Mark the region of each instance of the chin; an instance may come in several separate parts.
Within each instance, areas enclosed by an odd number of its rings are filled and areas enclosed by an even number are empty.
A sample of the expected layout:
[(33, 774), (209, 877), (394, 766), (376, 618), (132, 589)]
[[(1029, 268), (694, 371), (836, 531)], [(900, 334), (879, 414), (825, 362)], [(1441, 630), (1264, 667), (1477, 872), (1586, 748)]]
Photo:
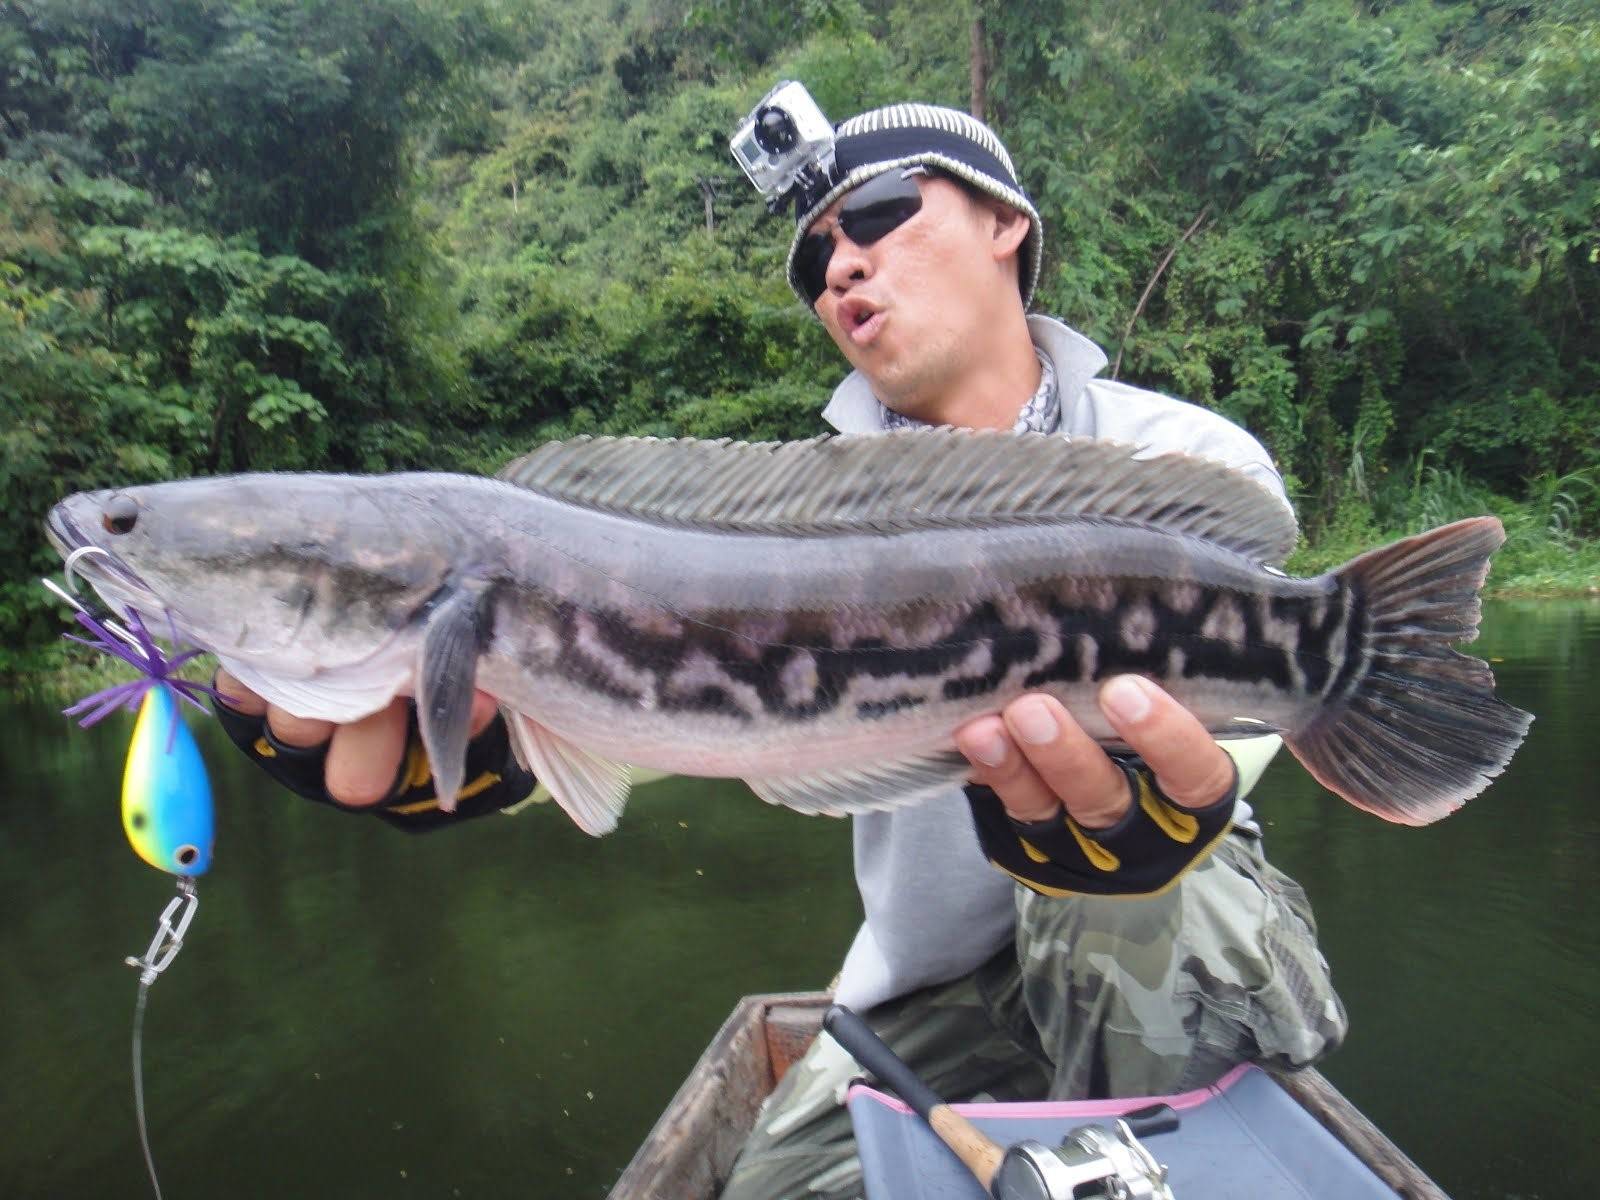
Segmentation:
[(890, 391), (882, 390), (874, 383), (874, 393), (886, 407), (904, 417), (927, 423), (942, 423), (936, 414), (937, 402), (916, 393), (904, 393), (896, 394)]
[(880, 361), (869, 366), (861, 364), (862, 373), (866, 376), (875, 396), (887, 407), (904, 416), (923, 421), (935, 420), (932, 411), (938, 407), (938, 388), (939, 372), (927, 370), (927, 363), (884, 362)]

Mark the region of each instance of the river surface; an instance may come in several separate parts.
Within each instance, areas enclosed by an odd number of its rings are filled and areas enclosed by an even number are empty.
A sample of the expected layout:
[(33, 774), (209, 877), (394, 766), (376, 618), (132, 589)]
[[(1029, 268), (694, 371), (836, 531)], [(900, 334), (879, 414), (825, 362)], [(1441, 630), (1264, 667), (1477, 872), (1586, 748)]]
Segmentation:
[[(206, 722), (198, 727), (220, 803), (216, 865), (199, 884), (200, 909), (182, 954), (150, 990), (143, 1051), (151, 1141), (166, 1197), (602, 1197), (721, 1021), (743, 993), (817, 988), (831, 977), (858, 919), (846, 823), (767, 808), (734, 785), (670, 779), (638, 790), (617, 835), (594, 842), (548, 805), (418, 838), (275, 792)], [(1454, 1196), (1533, 1199), (1592, 1195), (1600, 1168), (1600, 604), (1508, 602), (1489, 605), (1477, 651), (1494, 659), (1501, 695), (1539, 718), (1508, 774), (1462, 812), (1424, 831), (1387, 826), (1323, 793), (1285, 753), (1254, 795), (1272, 859), (1308, 887), (1354, 1030), (1324, 1072)], [(137, 976), (121, 960), (145, 949), (173, 885), (132, 855), (119, 829), (118, 790), (130, 721), (119, 718), (80, 733), (40, 700), (0, 698), (0, 1197), (147, 1197), (128, 1061)]]

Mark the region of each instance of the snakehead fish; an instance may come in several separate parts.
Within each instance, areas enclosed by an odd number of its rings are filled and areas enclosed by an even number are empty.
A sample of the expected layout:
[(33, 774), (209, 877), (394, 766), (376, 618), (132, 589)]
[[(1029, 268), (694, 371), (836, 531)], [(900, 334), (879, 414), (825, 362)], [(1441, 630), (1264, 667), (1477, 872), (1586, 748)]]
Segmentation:
[(1532, 718), (1496, 699), (1489, 667), (1450, 648), (1477, 636), (1480, 587), (1504, 531), (1494, 517), (1467, 519), (1373, 550), (1315, 579), (1276, 571), (1297, 536), (1288, 507), (1254, 480), (1217, 463), (1173, 453), (1150, 458), (1116, 443), (989, 431), (927, 430), (771, 444), (604, 438), (545, 444), (492, 479), (429, 473), (376, 476), (262, 474), (192, 480), (73, 495), (49, 514), (49, 538), (75, 565), (113, 607), (174, 625), (266, 700), (305, 717), (348, 722), (411, 694), (443, 805), (461, 788), (473, 688), (498, 699), (519, 755), (586, 832), (613, 829), (628, 794), (627, 763), (689, 775), (742, 777), (766, 801), (830, 815), (918, 802), (964, 778), (970, 767), (953, 747), (953, 729), (1031, 689), (1053, 693), (1095, 738), (1116, 739), (1094, 700), (1098, 680), (1127, 671), (1156, 680), (1221, 737), (1281, 731), (1295, 756), (1332, 792), (1390, 821), (1422, 825), (1455, 810), (1505, 767)]

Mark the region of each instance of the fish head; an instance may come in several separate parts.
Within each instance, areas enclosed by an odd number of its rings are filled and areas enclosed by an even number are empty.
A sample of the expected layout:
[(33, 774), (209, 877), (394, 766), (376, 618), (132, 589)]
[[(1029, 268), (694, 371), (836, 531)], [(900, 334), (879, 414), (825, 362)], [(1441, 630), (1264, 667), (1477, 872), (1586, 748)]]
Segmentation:
[(234, 661), (300, 677), (365, 661), (384, 647), (422, 611), (447, 580), (460, 542), (419, 489), (393, 483), (401, 477), (372, 478), (332, 475), (255, 474), (181, 481), (73, 494), (56, 505), (47, 517), (47, 534), (53, 546), (111, 607), (124, 614), (135, 610), (157, 636), (173, 627), (186, 642)]

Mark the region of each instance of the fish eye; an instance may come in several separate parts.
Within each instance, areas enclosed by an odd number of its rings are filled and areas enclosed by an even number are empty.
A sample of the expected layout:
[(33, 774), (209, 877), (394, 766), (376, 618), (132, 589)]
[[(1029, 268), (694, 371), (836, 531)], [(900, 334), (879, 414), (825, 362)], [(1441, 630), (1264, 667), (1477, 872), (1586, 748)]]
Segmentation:
[(200, 852), (197, 846), (186, 844), (177, 848), (175, 852), (176, 861), (182, 866), (188, 867), (198, 860)]
[(132, 827), (137, 830), (142, 830), (146, 824), (146, 818), (143, 811), (134, 811), (130, 816), (130, 823)]
[(103, 526), (109, 533), (121, 535), (131, 532), (135, 526), (139, 515), (138, 503), (126, 495), (118, 495), (110, 498), (103, 511), (102, 522)]

